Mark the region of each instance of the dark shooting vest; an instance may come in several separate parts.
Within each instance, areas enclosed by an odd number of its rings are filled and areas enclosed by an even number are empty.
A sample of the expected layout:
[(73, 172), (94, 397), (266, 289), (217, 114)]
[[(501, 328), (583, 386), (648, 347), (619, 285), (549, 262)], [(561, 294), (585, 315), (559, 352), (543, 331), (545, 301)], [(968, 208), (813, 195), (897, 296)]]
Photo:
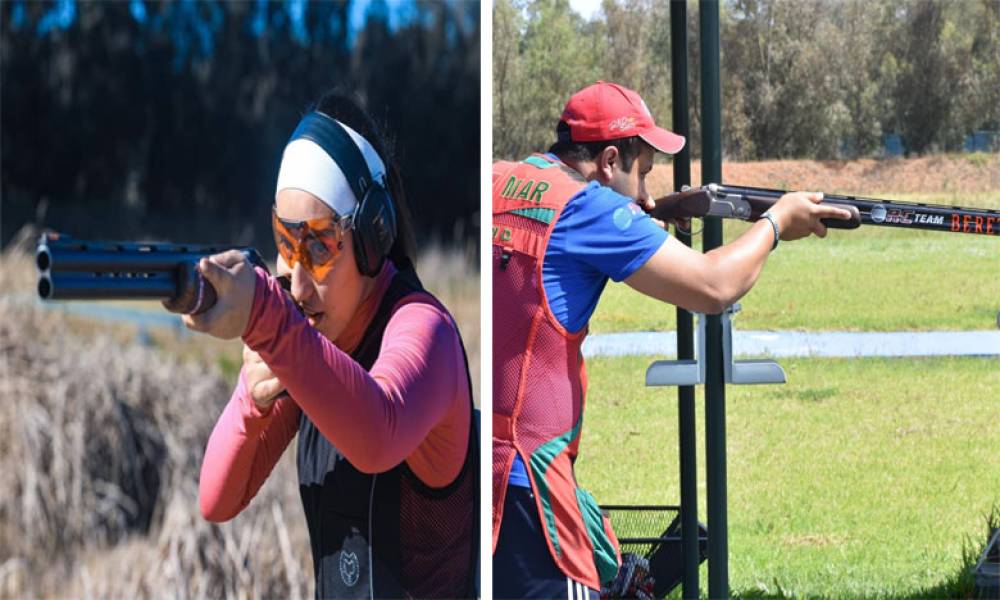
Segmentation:
[[(469, 439), (465, 462), (456, 478), (445, 488), (432, 488), (421, 482), (404, 461), (386, 472), (366, 475), (354, 467), (323, 435), (303, 411), (300, 422), (297, 459), (301, 494), (310, 537), (318, 598), (471, 598), (474, 594), (474, 579), (478, 548), (478, 445), (475, 426), (470, 416)], [(384, 332), (395, 304), (408, 295), (425, 291), (411, 266), (396, 273), (357, 349), (350, 356), (369, 371), (378, 357)], [(466, 356), (466, 377), (472, 394)]]

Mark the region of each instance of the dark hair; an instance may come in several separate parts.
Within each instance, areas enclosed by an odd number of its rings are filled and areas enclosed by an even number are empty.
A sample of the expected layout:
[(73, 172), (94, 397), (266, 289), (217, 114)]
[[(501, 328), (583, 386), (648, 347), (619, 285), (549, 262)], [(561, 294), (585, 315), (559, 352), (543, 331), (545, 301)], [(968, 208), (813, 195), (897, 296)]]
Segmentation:
[(321, 112), (343, 123), (364, 137), (372, 146), (386, 167), (387, 190), (392, 198), (396, 212), (397, 222), (397, 233), (394, 243), (387, 257), (398, 267), (402, 269), (415, 262), (415, 241), (412, 216), (409, 210), (399, 172), (392, 155), (391, 140), (387, 139), (364, 107), (364, 102), (354, 93), (340, 89), (335, 89), (325, 93), (310, 109)]
[(640, 137), (636, 136), (612, 140), (591, 142), (573, 142), (570, 137), (570, 127), (565, 121), (559, 121), (556, 131), (558, 140), (547, 151), (563, 159), (583, 160), (592, 161), (608, 146), (615, 146), (618, 150), (618, 154), (622, 169), (626, 171), (630, 171), (635, 160), (639, 155), (642, 148), (645, 143)]

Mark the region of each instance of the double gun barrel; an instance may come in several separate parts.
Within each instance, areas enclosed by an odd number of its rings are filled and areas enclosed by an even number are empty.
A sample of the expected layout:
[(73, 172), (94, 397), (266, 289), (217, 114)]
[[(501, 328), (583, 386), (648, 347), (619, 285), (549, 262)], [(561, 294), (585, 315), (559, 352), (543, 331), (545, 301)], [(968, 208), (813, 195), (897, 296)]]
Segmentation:
[(233, 249), (240, 250), (252, 264), (266, 268), (264, 261), (254, 248), (205, 245), (82, 241), (60, 234), (47, 233), (42, 235), (37, 248), (36, 263), (39, 272), (38, 293), (43, 300), (107, 300), (150, 299), (161, 300), (169, 311), (184, 314), (199, 314), (211, 308), (217, 300), (216, 291), (197, 269), (197, 264), (203, 257)]

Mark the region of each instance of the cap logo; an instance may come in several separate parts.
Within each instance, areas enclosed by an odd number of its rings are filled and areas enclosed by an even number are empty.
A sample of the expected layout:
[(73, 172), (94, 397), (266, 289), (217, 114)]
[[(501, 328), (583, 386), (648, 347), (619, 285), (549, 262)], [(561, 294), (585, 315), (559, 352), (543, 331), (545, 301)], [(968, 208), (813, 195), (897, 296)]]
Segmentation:
[(631, 116), (626, 116), (615, 119), (610, 122), (608, 127), (609, 131), (624, 130), (630, 129), (634, 127), (636, 123), (635, 117)]

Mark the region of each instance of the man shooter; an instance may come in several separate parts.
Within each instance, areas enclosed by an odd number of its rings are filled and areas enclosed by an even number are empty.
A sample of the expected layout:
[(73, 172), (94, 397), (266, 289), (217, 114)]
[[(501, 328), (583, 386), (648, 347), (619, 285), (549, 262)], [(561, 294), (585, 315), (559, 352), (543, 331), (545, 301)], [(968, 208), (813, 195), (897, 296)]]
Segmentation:
[(718, 314), (750, 290), (777, 242), (827, 234), (821, 218), (850, 218), (848, 211), (821, 203), (821, 193), (787, 193), (736, 241), (707, 253), (698, 253), (669, 236), (664, 225), (643, 212), (654, 207), (645, 185), (656, 152), (675, 154), (684, 146), (684, 138), (657, 126), (638, 94), (617, 84), (598, 82), (570, 97), (557, 128), (557, 140), (545, 154), (534, 154), (519, 162), (497, 162), (493, 168), (493, 566), (495, 598), (598, 598), (600, 586), (615, 577), (619, 563), (618, 545), (593, 496), (578, 487), (573, 471), (583, 419), (586, 378), (581, 348), (590, 318), (608, 280), (623, 281), (638, 292), (698, 312)]

